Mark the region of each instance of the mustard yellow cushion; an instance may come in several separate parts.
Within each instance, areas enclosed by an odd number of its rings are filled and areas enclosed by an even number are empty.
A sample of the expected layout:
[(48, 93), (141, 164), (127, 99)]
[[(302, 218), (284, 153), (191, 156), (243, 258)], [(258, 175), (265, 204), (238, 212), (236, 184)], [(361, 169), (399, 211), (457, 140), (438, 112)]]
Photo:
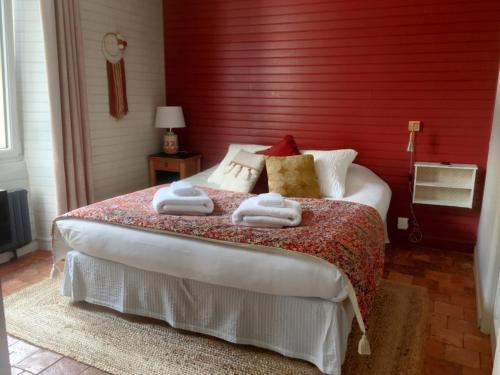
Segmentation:
[(318, 182), (315, 170), (314, 159), (313, 155), (296, 155), (298, 156), (276, 157), (268, 157), (266, 160), (266, 166), (268, 177), (268, 186), (270, 192), (276, 192), (286, 197), (299, 197), (320, 198), (321, 196)]

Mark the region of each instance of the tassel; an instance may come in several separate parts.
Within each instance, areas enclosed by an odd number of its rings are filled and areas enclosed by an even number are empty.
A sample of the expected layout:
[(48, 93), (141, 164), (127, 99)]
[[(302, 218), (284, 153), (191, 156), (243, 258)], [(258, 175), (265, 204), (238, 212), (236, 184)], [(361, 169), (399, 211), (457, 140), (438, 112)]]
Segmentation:
[(242, 166), (238, 164), (237, 167), (239, 168), (237, 172), (236, 172), (234, 177), (237, 178), (241, 172), (242, 172), (243, 168)]
[(60, 271), (56, 264), (54, 263), (51, 270), (50, 274), (50, 278), (53, 279), (59, 276), (60, 275)]
[(224, 172), (224, 174), (228, 174), (232, 172), (231, 171), (236, 167), (236, 164), (233, 162), (231, 162), (228, 166)]
[(371, 350), (370, 345), (366, 336), (366, 334), (363, 334), (362, 337), (359, 342), (358, 347), (358, 353), (361, 355), (369, 355), (371, 354)]

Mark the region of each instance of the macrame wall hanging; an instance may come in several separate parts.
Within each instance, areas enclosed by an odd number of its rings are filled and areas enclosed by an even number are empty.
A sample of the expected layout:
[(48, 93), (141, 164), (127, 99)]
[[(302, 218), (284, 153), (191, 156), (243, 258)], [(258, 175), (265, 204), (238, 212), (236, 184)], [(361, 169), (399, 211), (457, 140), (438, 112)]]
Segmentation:
[(123, 118), (128, 112), (128, 107), (126, 87), (125, 67), (124, 58), (124, 52), (127, 47), (127, 41), (118, 33), (109, 32), (105, 34), (102, 40), (102, 52), (106, 60), (106, 65), (108, 84), (109, 106), (109, 111), (112, 117), (119, 119)]

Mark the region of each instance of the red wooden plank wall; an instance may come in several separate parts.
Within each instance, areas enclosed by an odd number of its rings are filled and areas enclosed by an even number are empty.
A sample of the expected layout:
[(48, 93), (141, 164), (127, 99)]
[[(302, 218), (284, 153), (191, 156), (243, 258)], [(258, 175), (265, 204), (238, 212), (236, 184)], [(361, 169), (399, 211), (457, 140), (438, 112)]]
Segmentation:
[(417, 135), (416, 159), (420, 161), (446, 161), (478, 164), (480, 168), (475, 206), (473, 210), (420, 205), (416, 210), (426, 241), (440, 247), (470, 250), (475, 242), (499, 64), (500, 34), (500, 1), (392, 0), (367, 1), (245, 0), (164, 0), (167, 104), (183, 106), (188, 127), (179, 132), (182, 148), (203, 153), (205, 167), (212, 165), (221, 159), (229, 142), (272, 144), (286, 134), (294, 135), (300, 148), (331, 149), (352, 147), (359, 152), (358, 163), (368, 166), (388, 182), (394, 192), (388, 223), (394, 239), (403, 233), (395, 231), (396, 216), (408, 216), (408, 155), (405, 150), (408, 138), (407, 120), (423, 120), (423, 131)]

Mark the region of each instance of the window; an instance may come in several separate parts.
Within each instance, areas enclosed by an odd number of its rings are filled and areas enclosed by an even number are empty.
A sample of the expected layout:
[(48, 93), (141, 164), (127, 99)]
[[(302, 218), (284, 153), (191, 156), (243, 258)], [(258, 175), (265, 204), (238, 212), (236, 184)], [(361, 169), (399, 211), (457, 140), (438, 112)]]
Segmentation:
[(14, 56), (14, 33), (12, 19), (12, 1), (1, 1), (0, 2), (0, 159), (13, 158), (20, 156), (20, 147), (17, 126), (16, 105), (15, 76), (14, 65), (15, 61)]
[[(5, 108), (4, 101), (5, 99), (4, 90), (3, 73), (0, 77), (0, 122), (1, 126), (0, 127), (0, 149), (4, 150), (9, 147), (9, 133), (5, 113)], [(0, 71), (4, 72), (4, 66), (3, 61), (0, 60)]]

